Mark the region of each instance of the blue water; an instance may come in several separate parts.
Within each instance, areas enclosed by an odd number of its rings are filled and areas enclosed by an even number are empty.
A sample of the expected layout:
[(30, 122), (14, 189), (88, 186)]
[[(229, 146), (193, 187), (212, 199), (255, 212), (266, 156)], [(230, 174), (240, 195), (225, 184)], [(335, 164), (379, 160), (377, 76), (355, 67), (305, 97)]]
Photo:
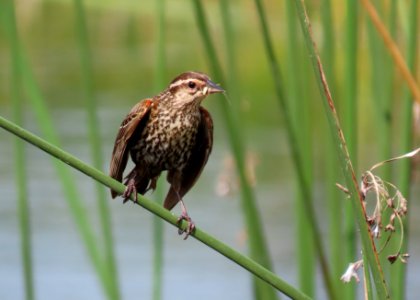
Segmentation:
[[(103, 292), (77, 232), (49, 157), (38, 149), (28, 145), (26, 150), (28, 161), (29, 191), (36, 299), (104, 299)], [(163, 293), (164, 299), (252, 299), (251, 278), (243, 269), (192, 238), (185, 241), (177, 235), (177, 229), (165, 223)], [(119, 277), (123, 299), (150, 299), (152, 282), (152, 216), (147, 211), (130, 203), (123, 205), (120, 199), (114, 200), (109, 198)], [(213, 153), (201, 179), (185, 199), (190, 213), (198, 226), (243, 253), (247, 252), (243, 223), (238, 192), (226, 197), (220, 197), (215, 194), (215, 187), (222, 161), (228, 151), (228, 143), (216, 129), (216, 140)], [(256, 192), (267, 238), (277, 273), (291, 284), (296, 285), (295, 238), (294, 228), (293, 175), (292, 170), (284, 169), (270, 181), (257, 181)], [(1, 193), (0, 210), (0, 299), (24, 299), (20, 254), (18, 222), (16, 216), (15, 184), (13, 174), (13, 140), (9, 134), (0, 129), (0, 189)], [(65, 149), (86, 161), (90, 158), (83, 112), (77, 109), (55, 109), (53, 115)], [(419, 243), (420, 203), (412, 200), (409, 272), (407, 283), (409, 299), (414, 299), (420, 292), (418, 283), (420, 279), (420, 248)], [(91, 222), (99, 234), (99, 230), (94, 186), (91, 181), (76, 171), (71, 171), (77, 183), (77, 188), (91, 216)], [(106, 161), (106, 169), (116, 129), (125, 110), (118, 111), (107, 109), (100, 112)], [(277, 143), (272, 150), (252, 146), (259, 155), (262, 164), (266, 164), (265, 156), (281, 158), (287, 152)], [(281, 141), (284, 137), (277, 132), (278, 137), (270, 136), (270, 131), (265, 131), (267, 136), (255, 135), (254, 144), (257, 138)], [(28, 112), (26, 127), (38, 133), (35, 122)], [(324, 298), (322, 283), (318, 280), (319, 299)], [(325, 220), (324, 212), (319, 208), (320, 219)], [(329, 229), (322, 223), (323, 230), (326, 235)], [(178, 206), (173, 212), (179, 214)], [(263, 171), (257, 169), (257, 176)]]

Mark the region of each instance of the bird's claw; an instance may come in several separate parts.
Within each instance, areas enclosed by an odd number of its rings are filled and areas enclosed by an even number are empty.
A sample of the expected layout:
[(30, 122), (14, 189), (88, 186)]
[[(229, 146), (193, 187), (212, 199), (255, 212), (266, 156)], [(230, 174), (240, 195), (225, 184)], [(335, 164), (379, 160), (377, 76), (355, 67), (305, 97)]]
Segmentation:
[(188, 222), (186, 229), (180, 229), (178, 230), (178, 234), (181, 235), (184, 233), (185, 233), (185, 235), (183, 239), (186, 240), (189, 236), (195, 229), (195, 225), (191, 218), (190, 218), (188, 214), (182, 213), (179, 217), (177, 221), (178, 225), (179, 224), (184, 220)]
[(129, 200), (132, 193), (134, 192), (135, 196), (134, 204), (138, 202), (138, 197), (137, 190), (135, 186), (134, 181), (131, 181), (131, 179), (128, 183), (126, 188), (123, 194), (122, 193), (123, 200), (123, 204), (124, 204)]

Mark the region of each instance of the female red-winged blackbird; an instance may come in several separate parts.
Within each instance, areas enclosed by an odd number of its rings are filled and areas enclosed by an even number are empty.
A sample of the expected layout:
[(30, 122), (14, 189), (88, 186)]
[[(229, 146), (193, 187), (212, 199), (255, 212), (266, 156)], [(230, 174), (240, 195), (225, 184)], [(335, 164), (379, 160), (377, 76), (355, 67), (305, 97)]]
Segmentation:
[[(170, 211), (179, 201), (181, 205), (182, 213), (179, 220), (186, 219), (189, 223), (186, 233), (186, 238), (194, 228), (194, 224), (188, 214), (182, 198), (194, 184), (200, 175), (207, 161), (212, 148), (213, 138), (213, 123), (209, 112), (201, 106), (201, 102), (210, 94), (225, 92), (222, 88), (210, 80), (207, 75), (197, 72), (187, 72), (176, 77), (164, 91), (155, 97), (143, 100), (134, 106), (121, 124), (114, 146), (110, 167), (110, 176), (121, 182), (129, 153), (136, 166), (126, 177), (125, 183), (127, 187), (123, 195), (125, 203), (134, 191), (137, 202), (137, 193), (144, 194), (150, 189), (155, 190), (157, 180), (162, 171), (168, 170), (167, 179), (171, 185), (163, 206)], [(117, 193), (111, 189), (112, 198), (116, 197)]]

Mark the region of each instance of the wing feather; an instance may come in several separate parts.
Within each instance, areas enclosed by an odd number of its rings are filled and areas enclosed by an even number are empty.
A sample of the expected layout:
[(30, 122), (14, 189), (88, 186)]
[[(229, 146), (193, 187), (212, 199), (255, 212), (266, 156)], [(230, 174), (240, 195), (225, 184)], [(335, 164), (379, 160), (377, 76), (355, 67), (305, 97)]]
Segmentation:
[[(153, 103), (152, 99), (147, 99), (138, 103), (134, 106), (126, 117), (122, 122), (117, 135), (115, 142), (110, 165), (110, 170), (109, 175), (118, 181), (122, 182), (123, 173), (127, 163), (129, 150), (127, 146), (131, 137), (133, 136), (134, 132), (138, 132), (138, 130), (143, 130), (137, 126), (144, 126), (148, 117), (149, 117), (150, 109)], [(113, 197), (114, 199), (117, 195), (116, 191), (111, 190), (112, 199)]]

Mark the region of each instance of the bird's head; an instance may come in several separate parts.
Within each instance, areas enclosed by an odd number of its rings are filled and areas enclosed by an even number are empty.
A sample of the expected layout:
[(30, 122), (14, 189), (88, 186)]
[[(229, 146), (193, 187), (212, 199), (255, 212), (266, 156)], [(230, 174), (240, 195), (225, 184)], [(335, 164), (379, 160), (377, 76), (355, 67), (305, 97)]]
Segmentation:
[(198, 72), (185, 72), (176, 77), (170, 84), (167, 90), (172, 95), (171, 104), (177, 106), (181, 107), (185, 105), (191, 105), (191, 104), (199, 106), (201, 102), (204, 98), (210, 94), (217, 93), (223, 93), (224, 91), (221, 87), (212, 81), (210, 79), (206, 74)]

